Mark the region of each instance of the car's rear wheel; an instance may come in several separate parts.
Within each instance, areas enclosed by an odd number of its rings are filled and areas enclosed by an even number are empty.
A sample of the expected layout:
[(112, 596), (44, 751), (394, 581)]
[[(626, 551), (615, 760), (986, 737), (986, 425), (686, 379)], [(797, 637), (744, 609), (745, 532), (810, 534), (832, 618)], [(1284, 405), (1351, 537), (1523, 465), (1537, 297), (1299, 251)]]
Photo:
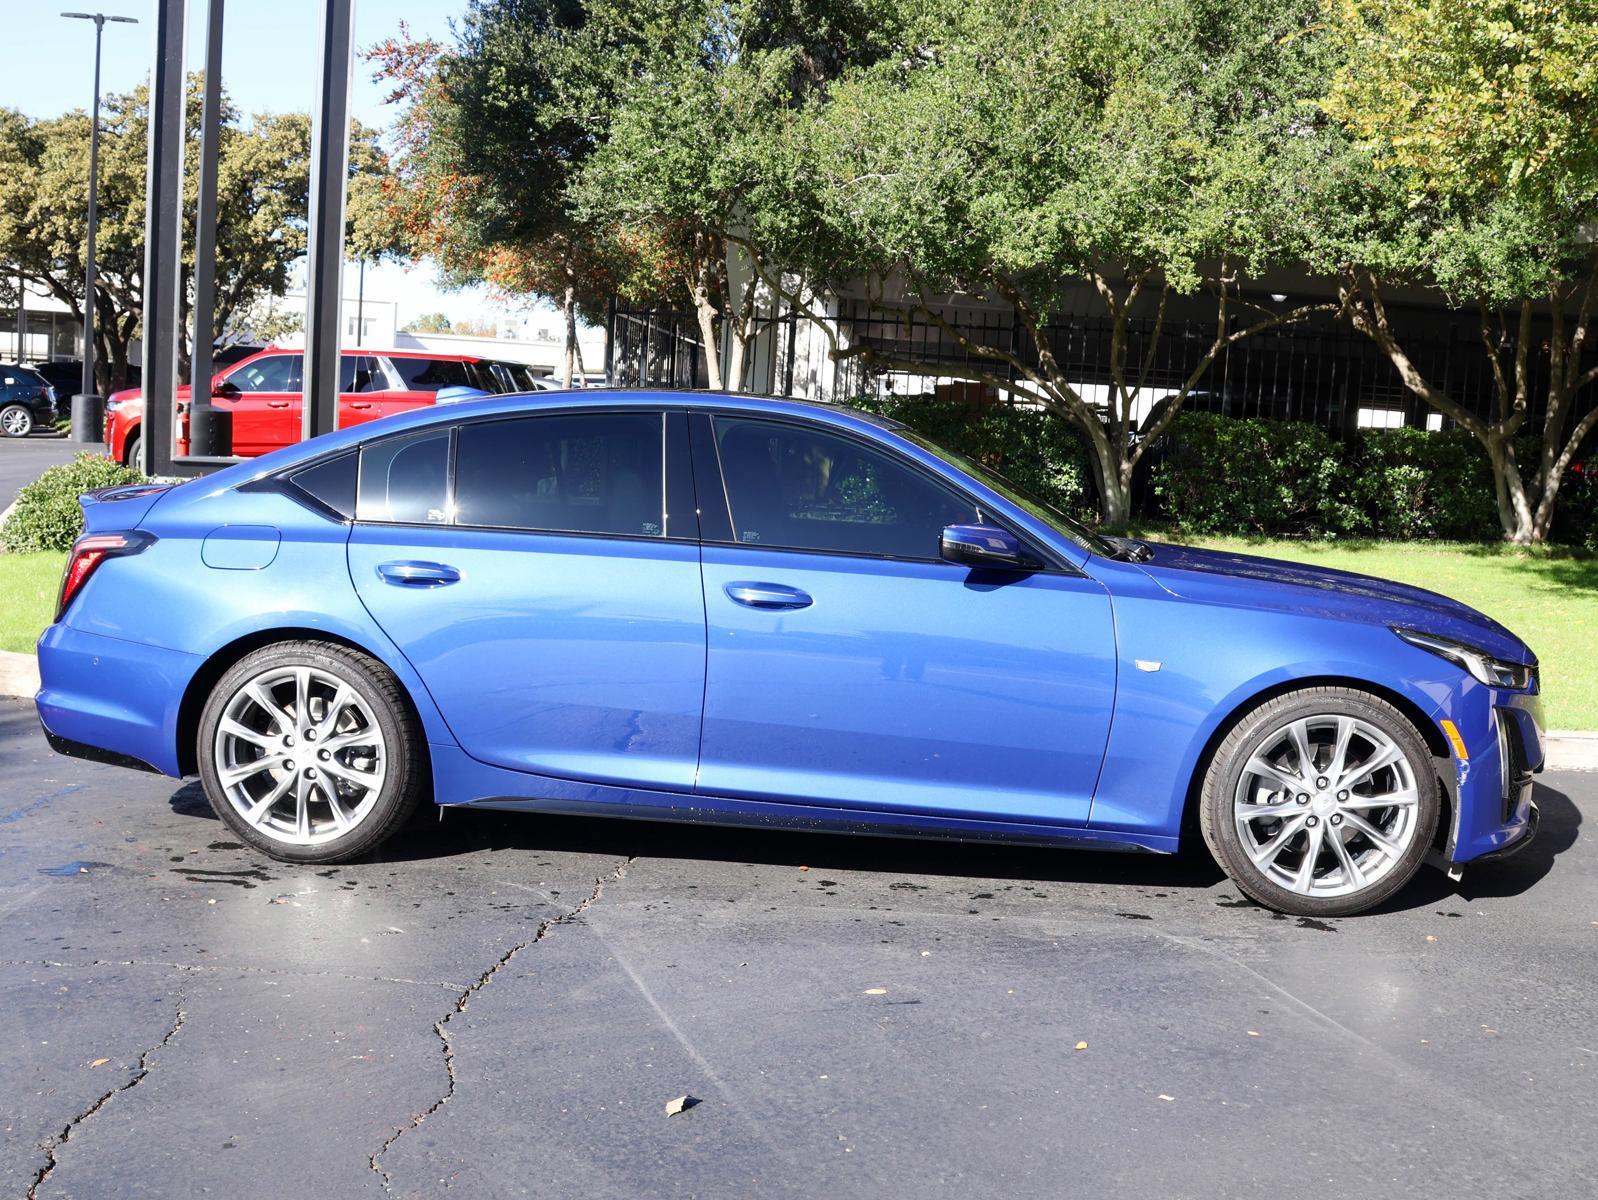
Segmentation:
[(1199, 810), (1203, 837), (1217, 861), (1244, 894), (1270, 908), (1300, 916), (1341, 916), (1363, 911), (1391, 897), (1413, 877), (1433, 840), (1440, 814), (1439, 786), (1431, 754), (1417, 730), (1399, 710), (1376, 696), (1346, 688), (1316, 686), (1274, 698), (1241, 717), (1217, 749), (1204, 781)]
[(140, 435), (133, 435), (128, 438), (125, 445), (125, 465), (140, 468), (141, 464), (142, 440)]
[(245, 841), (277, 859), (302, 863), (342, 862), (368, 852), (405, 823), (427, 789), (421, 739), (397, 681), (380, 663), (338, 644), (308, 641), (283, 643), (256, 650), (239, 661), (217, 682), (200, 717), (197, 750), (202, 782), (215, 812)]
[(30, 409), (24, 404), (12, 404), (0, 409), (0, 433), (7, 437), (20, 438), (30, 436), (34, 427), (34, 418)]

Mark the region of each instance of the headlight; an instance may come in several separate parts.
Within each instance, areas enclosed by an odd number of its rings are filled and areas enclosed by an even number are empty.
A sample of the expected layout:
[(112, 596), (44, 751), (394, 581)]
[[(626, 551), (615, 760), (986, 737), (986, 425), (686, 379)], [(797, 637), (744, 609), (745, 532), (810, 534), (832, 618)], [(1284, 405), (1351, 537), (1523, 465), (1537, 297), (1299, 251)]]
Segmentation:
[(107, 399), (103, 410), (107, 413), (111, 413), (116, 411), (121, 406), (122, 402), (120, 399)]
[(1481, 683), (1500, 688), (1523, 690), (1530, 686), (1533, 667), (1497, 659), (1478, 648), (1454, 640), (1409, 629), (1393, 627), (1393, 632), (1408, 643), (1436, 654), (1456, 664)]

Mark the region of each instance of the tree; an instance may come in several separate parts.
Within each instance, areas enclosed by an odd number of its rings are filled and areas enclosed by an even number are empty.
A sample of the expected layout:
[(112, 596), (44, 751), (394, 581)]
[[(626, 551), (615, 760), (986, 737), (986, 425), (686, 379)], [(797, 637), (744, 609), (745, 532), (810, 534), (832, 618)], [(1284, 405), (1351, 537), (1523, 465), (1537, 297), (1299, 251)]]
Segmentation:
[[(282, 297), (288, 286), (291, 265), (305, 253), (310, 127), (306, 114), (259, 115), (246, 125), (225, 101), (219, 150), (216, 305), (211, 340), (222, 339), (239, 317), (268, 297)], [(67, 305), (77, 320), (82, 321), (89, 119), (81, 110), (41, 121), (7, 110), (0, 119), (0, 257)], [(97, 242), (96, 332), (99, 388), (104, 392), (126, 384), (130, 343), (138, 334), (143, 302), (144, 196), (148, 114), (146, 87), (107, 97), (103, 100)], [(352, 134), (351, 228), (346, 232), (355, 254), (371, 258), (390, 252), (393, 240), (371, 220), (372, 198), (386, 172), (386, 161), (371, 132), (357, 127)], [(189, 138), (185, 156), (185, 265), (193, 270), (193, 220), (198, 191), (198, 139), (201, 80), (190, 78), (187, 103)], [(189, 293), (181, 293), (180, 360), (186, 365)]]
[[(1240, 338), (1327, 306), (1273, 309), (1244, 302), (1239, 286), (1250, 271), (1294, 256), (1300, 234), (1293, 197), (1317, 164), (1325, 120), (1302, 102), (1318, 95), (1321, 47), (1305, 35), (1319, 15), (1313, 0), (969, 0), (926, 4), (902, 51), (846, 76), (786, 131), (789, 183), (814, 219), (767, 223), (766, 278), (793, 302), (862, 277), (877, 310), (930, 322), (967, 355), (966, 364), (935, 363), (890, 353), (864, 341), (832, 347), (835, 359), (857, 358), (868, 366), (976, 381), (1043, 406), (1078, 425), (1085, 434), (1107, 525), (1129, 520), (1133, 473), (1220, 353)], [(1178, 388), (1140, 412), (1152, 354), (1133, 356), (1127, 332), (1135, 313), (1152, 320), (1156, 346), (1170, 295), (1203, 291), (1214, 296), (1216, 332)], [(1047, 327), (1071, 290), (1086, 282), (1100, 299), (1112, 325), (1108, 402), (1095, 403), (1059, 361)], [(950, 302), (964, 295), (1010, 306), (1022, 342), (1001, 344), (968, 333), (946, 315)]]
[[(1519, 544), (1546, 540), (1561, 484), (1572, 459), (1598, 426), (1598, 363), (1591, 363), (1588, 342), (1598, 300), (1598, 260), (1592, 232), (1598, 206), (1598, 6), (1593, 0), (1341, 0), (1329, 6), (1332, 36), (1343, 59), (1325, 103), (1359, 143), (1352, 187), (1331, 208), (1347, 215), (1321, 250), (1322, 265), (1341, 270), (1353, 322), (1380, 347), (1415, 394), (1478, 437), (1492, 461), (1504, 537)], [(1464, 407), (1413, 361), (1386, 311), (1384, 292), (1405, 282), (1429, 284), (1476, 308), (1496, 394), (1492, 411), (1481, 415)], [(1534, 463), (1520, 463), (1515, 441), (1527, 431), (1534, 379), (1545, 377), (1544, 411)]]
[(430, 312), (418, 316), (403, 326), (402, 332), (417, 333), (448, 334), (454, 331), (453, 323), (446, 313), (440, 312)]

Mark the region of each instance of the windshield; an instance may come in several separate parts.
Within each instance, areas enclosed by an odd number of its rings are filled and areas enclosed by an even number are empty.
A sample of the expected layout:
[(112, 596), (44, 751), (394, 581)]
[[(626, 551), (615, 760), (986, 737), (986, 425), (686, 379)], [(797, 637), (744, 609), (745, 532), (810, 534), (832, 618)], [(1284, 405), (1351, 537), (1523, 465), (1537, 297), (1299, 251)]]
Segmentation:
[(974, 477), (1003, 497), (1083, 549), (1108, 557), (1119, 557), (1115, 548), (1099, 535), (1050, 504), (979, 462), (936, 443), (907, 427), (899, 427), (896, 432), (944, 461)]

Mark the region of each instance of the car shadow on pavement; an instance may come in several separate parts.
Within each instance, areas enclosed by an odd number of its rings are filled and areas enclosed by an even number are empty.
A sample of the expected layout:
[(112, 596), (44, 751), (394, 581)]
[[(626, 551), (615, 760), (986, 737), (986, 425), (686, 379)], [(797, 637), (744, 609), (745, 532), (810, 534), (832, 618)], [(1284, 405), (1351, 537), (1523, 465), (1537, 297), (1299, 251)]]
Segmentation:
[[(862, 836), (504, 812), (488, 810), (423, 808), (409, 826), (379, 849), (371, 861), (398, 863), (489, 851), (545, 851), (760, 864), (825, 870), (1205, 890), (1225, 879), (1195, 837), (1175, 856), (888, 837)], [(1397, 912), (1433, 905), (1455, 896), (1464, 900), (1516, 896), (1529, 890), (1553, 869), (1555, 859), (1575, 843), (1582, 816), (1574, 803), (1561, 792), (1538, 783), (1535, 794), (1542, 815), (1538, 838), (1510, 860), (1468, 868), (1457, 884), (1438, 869), (1422, 869), (1411, 884), (1372, 912)], [(173, 794), (170, 805), (178, 815), (217, 820), (198, 783), (192, 781)]]

